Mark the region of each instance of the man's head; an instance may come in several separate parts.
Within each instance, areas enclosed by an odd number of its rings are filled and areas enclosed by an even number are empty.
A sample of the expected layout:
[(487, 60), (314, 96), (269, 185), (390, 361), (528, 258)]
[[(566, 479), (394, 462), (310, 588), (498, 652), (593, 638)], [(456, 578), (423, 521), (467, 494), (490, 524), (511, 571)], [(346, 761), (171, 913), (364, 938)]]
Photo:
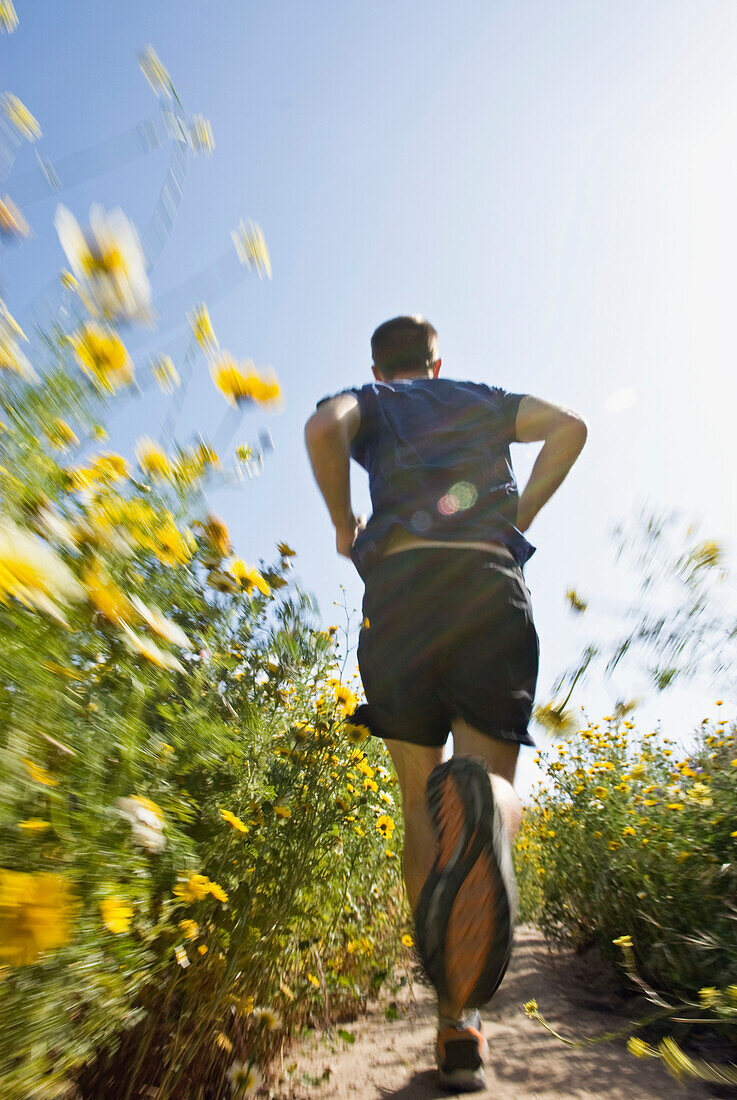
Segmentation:
[(437, 377), (442, 362), (437, 356), (437, 332), (431, 324), (419, 315), (396, 317), (380, 325), (374, 332), (371, 338), (374, 376), (380, 381), (391, 381), (396, 378)]

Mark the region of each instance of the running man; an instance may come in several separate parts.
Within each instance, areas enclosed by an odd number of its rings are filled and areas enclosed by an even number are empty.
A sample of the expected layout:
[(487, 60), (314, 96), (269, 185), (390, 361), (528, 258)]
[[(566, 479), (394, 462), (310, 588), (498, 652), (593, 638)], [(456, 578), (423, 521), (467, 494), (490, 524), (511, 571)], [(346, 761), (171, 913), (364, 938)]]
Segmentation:
[[(562, 483), (586, 442), (587, 426), (577, 414), (537, 398), (478, 383), (441, 379), (436, 330), (420, 316), (403, 316), (380, 325), (371, 338), (374, 382), (322, 400), (304, 428), (312, 470), (335, 527), (337, 552), (352, 559), (366, 586), (357, 658), (367, 702), (354, 717), (385, 741), (400, 782), (405, 833), (403, 872), (416, 926), (418, 952), (438, 994), (437, 1059), (441, 1083), (454, 1091), (483, 1089), (485, 1046), (479, 1009), (488, 1002), (504, 976), (511, 952), (516, 896), (509, 844), (521, 823), (521, 804), (513, 788), (519, 746), (534, 744), (528, 732), (538, 672), (539, 644), (522, 567), (536, 549), (523, 537), (537, 513)], [(353, 514), (350, 487), (350, 457), (367, 470), (373, 511), (367, 525)], [(523, 492), (519, 495), (510, 457), (509, 444), (544, 441)], [(449, 731), (453, 734), (454, 757), (442, 762)]]

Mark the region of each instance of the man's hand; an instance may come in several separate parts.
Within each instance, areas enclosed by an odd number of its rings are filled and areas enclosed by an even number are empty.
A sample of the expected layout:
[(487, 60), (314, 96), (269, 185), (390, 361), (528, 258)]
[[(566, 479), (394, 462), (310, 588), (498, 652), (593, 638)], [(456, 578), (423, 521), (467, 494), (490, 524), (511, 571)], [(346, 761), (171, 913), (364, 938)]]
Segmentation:
[(351, 515), (350, 518), (343, 523), (336, 525), (336, 548), (339, 555), (350, 558), (350, 552), (359, 534), (366, 526), (366, 517), (362, 515), (358, 517)]

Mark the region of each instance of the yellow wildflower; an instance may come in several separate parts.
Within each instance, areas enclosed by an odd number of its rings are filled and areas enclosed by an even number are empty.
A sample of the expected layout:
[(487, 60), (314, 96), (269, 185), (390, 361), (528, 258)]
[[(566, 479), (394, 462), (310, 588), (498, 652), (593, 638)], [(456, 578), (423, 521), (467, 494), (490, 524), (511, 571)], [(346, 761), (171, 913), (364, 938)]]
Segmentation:
[(307, 973), (307, 980), (315, 987), (319, 989), (320, 983), (317, 977), (311, 973)]
[(280, 388), (274, 379), (268, 382), (259, 376), (252, 362), (248, 361), (240, 365), (236, 361), (228, 352), (224, 352), (212, 363), (211, 372), (214, 383), (229, 403), (236, 407), (245, 401), (256, 401), (260, 403), (267, 403), (278, 399), (280, 395)]
[(173, 86), (169, 75), (152, 46), (148, 45), (139, 55), (139, 65), (144, 76), (156, 94), (171, 98)]
[(26, 219), (7, 193), (4, 198), (0, 198), (0, 235), (12, 239), (27, 238), (30, 234), (30, 229)]
[(199, 927), (196, 921), (188, 919), (185, 919), (178, 922), (178, 926), (184, 935), (186, 939), (191, 940), (196, 939), (199, 934)]
[(9, 33), (13, 33), (18, 25), (18, 18), (12, 0), (0, 0), (0, 31)]
[(631, 1054), (638, 1058), (653, 1057), (658, 1054), (646, 1043), (638, 1037), (632, 1036), (627, 1039), (627, 1048)]
[(218, 344), (207, 307), (204, 303), (199, 303), (188, 317), (193, 334), (199, 345), (210, 354), (217, 349)]
[(221, 1049), (227, 1053), (231, 1053), (233, 1048), (231, 1040), (222, 1032), (218, 1032), (215, 1039), (216, 1045)]
[(0, 99), (5, 116), (23, 138), (33, 142), (42, 136), (42, 132), (39, 123), (18, 97), (11, 93), (5, 92)]
[(179, 897), (184, 901), (190, 903), (202, 900), (206, 897), (209, 891), (209, 880), (206, 876), (199, 874), (190, 874), (186, 881), (180, 883), (174, 887), (174, 894)]
[(354, 693), (345, 685), (338, 683), (334, 688), (334, 695), (341, 711), (346, 717), (355, 711), (358, 701)]
[(536, 722), (551, 733), (557, 736), (562, 736), (573, 729), (576, 724), (576, 719), (572, 712), (565, 710), (558, 704), (551, 700), (545, 705), (535, 707), (534, 716)]
[(104, 328), (96, 323), (89, 322), (84, 324), (75, 336), (69, 338), (84, 372), (99, 390), (111, 393), (123, 386), (131, 384), (134, 379), (133, 365), (121, 340), (113, 330)]
[(228, 896), (221, 886), (214, 882), (208, 882), (208, 892), (218, 900), (226, 904), (228, 900)]
[(152, 376), (161, 390), (166, 393), (172, 393), (174, 389), (180, 385), (180, 378), (178, 373), (170, 356), (164, 354), (160, 354), (151, 361), (151, 370)]
[(224, 820), (230, 824), (237, 830), (243, 833), (248, 831), (247, 827), (244, 822), (230, 811), (221, 809), (219, 812)]
[(274, 808), (274, 814), (278, 817), (283, 819), (287, 819), (291, 817), (291, 811), (287, 806), (276, 805)]
[(586, 611), (588, 605), (575, 591), (575, 590), (571, 588), (566, 592), (565, 597), (569, 605), (576, 613), (581, 614)]
[(131, 623), (134, 614), (133, 607), (128, 597), (108, 578), (104, 578), (96, 566), (85, 570), (83, 574), (83, 583), (89, 600), (95, 609), (111, 622), (118, 624), (125, 622)]
[(249, 566), (241, 559), (234, 559), (230, 566), (230, 571), (243, 589), (249, 595), (255, 587), (264, 595), (270, 595), (271, 589), (268, 583), (261, 574), (255, 567)]
[(28, 833), (37, 833), (44, 832), (50, 828), (50, 822), (40, 819), (32, 818), (19, 822), (19, 828)]
[(261, 279), (265, 275), (270, 279), (272, 275), (271, 263), (263, 232), (259, 225), (251, 221), (246, 224), (242, 220), (237, 228), (231, 235), (238, 258), (241, 264), (255, 270)]
[(189, 128), (189, 134), (190, 140), (193, 150), (196, 154), (204, 152), (208, 156), (210, 155), (215, 146), (211, 122), (202, 115), (194, 115)]
[(345, 739), (352, 745), (361, 745), (361, 742), (366, 740), (371, 737), (371, 730), (367, 726), (351, 723), (345, 724)]
[(409, 934), (404, 934), (401, 938), (401, 942), (405, 947), (410, 948), (414, 946), (414, 942), (413, 937)]
[(600, 800), (605, 799), (608, 795), (608, 790), (604, 787), (599, 786), (595, 787), (593, 792), (596, 797)]
[(49, 424), (45, 426), (44, 431), (52, 446), (60, 450), (68, 447), (75, 446), (79, 443), (79, 439), (67, 422), (60, 417), (54, 417)]
[(389, 839), (391, 836), (396, 826), (392, 818), (384, 814), (379, 817), (376, 822), (377, 829), (384, 839)]
[(136, 456), (141, 470), (156, 479), (168, 479), (172, 473), (172, 466), (164, 450), (149, 437), (143, 437), (136, 443)]
[(0, 868), (0, 963), (17, 966), (27, 965), (35, 962), (43, 955), (66, 944), (71, 938), (71, 923), (76, 907), (71, 885), (63, 876), (51, 873), (29, 874)]
[(183, 533), (179, 531), (172, 519), (168, 518), (153, 534), (151, 538), (146, 543), (163, 564), (173, 566), (186, 563), (192, 556), (195, 546), (194, 541), (190, 532)]
[(694, 548), (689, 556), (689, 560), (693, 563), (695, 568), (706, 568), (716, 566), (723, 559), (723, 549), (716, 541), (708, 540)]
[(673, 1075), (679, 1080), (689, 1077), (699, 1077), (698, 1069), (693, 1061), (678, 1045), (672, 1037), (667, 1036), (659, 1042), (658, 1047), (662, 1060)]
[(103, 922), (108, 929), (115, 934), (128, 933), (133, 915), (133, 909), (129, 904), (116, 897), (110, 897), (102, 900), (100, 904)]
[[(217, 516), (209, 514), (203, 527), (203, 532), (210, 546), (217, 556), (218, 560), (226, 556), (231, 552), (232, 548), (229, 532), (225, 523)], [(211, 563), (206, 564), (216, 564), (215, 562)]]
[(152, 316), (151, 290), (146, 271), (146, 262), (136, 229), (120, 209), (106, 213), (100, 205), (92, 205), (89, 228), (84, 231), (67, 208), (60, 204), (55, 215), (55, 227), (75, 278), (75, 289), (92, 315), (108, 319), (118, 319), (130, 322), (149, 322)]
[(58, 781), (43, 767), (26, 758), (23, 762), (29, 774), (34, 781), (46, 786), (58, 786)]
[(279, 542), (276, 547), (280, 555), (285, 558), (290, 558), (296, 555), (296, 551), (292, 549), (289, 545), (284, 542)]

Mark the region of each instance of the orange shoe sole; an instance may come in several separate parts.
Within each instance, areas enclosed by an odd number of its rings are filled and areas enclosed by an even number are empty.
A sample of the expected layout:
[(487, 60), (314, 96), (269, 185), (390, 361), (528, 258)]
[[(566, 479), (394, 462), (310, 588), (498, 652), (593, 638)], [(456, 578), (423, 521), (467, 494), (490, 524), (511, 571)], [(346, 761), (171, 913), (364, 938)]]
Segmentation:
[(506, 832), (494, 799), (488, 773), (481, 762), (471, 757), (455, 757), (434, 769), (427, 783), (427, 804), (437, 840), (437, 856), (419, 899), (416, 914), (417, 947), (424, 966), (440, 997), (458, 1009), (480, 1007), (490, 1000), (505, 974), (512, 948), (516, 889)]

